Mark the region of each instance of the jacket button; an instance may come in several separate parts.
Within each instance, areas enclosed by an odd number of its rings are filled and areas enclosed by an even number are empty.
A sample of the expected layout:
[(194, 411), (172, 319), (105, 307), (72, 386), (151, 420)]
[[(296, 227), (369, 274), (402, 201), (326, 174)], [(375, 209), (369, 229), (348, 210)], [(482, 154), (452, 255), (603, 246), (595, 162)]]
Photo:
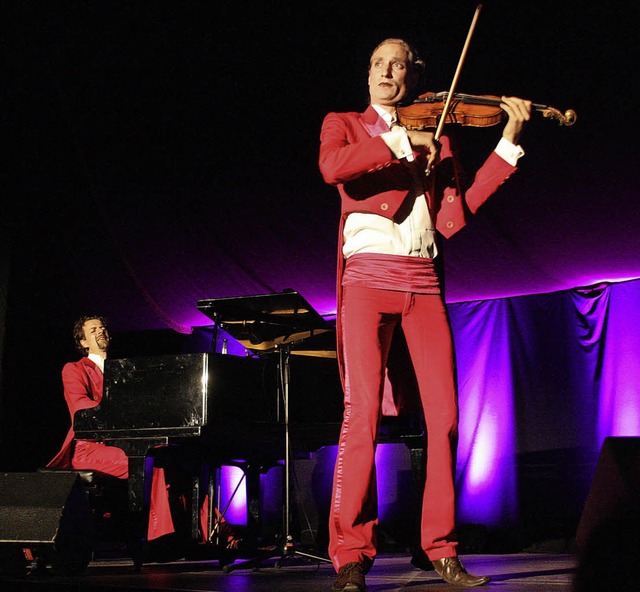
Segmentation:
[(447, 202), (452, 203), (455, 201), (455, 196), (453, 195), (448, 195), (446, 198)]
[(380, 209), (384, 211), (388, 210), (389, 209), (389, 205), (387, 203), (383, 203), (380, 205)]
[(450, 220), (448, 222), (447, 220), (446, 226), (448, 229), (452, 229), (454, 226), (454, 222)]

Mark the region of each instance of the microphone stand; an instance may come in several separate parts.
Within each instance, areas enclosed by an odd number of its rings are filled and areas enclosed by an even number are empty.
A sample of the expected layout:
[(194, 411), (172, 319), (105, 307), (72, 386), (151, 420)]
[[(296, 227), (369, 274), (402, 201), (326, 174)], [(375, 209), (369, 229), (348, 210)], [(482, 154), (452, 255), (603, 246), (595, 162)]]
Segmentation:
[(289, 394), (290, 372), (290, 345), (286, 344), (279, 347), (279, 357), (278, 366), (279, 384), (283, 400), (284, 416), (285, 440), (284, 481), (285, 494), (284, 517), (284, 534), (282, 552), (280, 559), (276, 563), (276, 567), (281, 567), (284, 560), (297, 555), (324, 562), (331, 563), (329, 559), (303, 552), (297, 549), (290, 530), (290, 478), (291, 466), (289, 416)]

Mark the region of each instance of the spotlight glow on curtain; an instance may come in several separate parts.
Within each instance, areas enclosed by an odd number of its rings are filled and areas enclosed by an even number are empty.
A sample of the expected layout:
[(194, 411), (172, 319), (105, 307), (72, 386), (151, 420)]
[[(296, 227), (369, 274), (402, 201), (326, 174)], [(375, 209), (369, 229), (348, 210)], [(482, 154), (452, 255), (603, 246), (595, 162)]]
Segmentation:
[(626, 284), (610, 286), (607, 291), (611, 293), (606, 301), (601, 304), (600, 316), (607, 319), (604, 354), (602, 362), (602, 374), (598, 418), (598, 443), (600, 447), (607, 436), (640, 436), (640, 330), (640, 281)]
[(246, 482), (244, 473), (240, 467), (224, 465), (220, 468), (219, 489), (219, 509), (224, 512), (225, 517), (229, 523), (239, 525), (247, 525), (247, 495)]
[(457, 354), (459, 382), (460, 412), (457, 475), (458, 504), (458, 521), (497, 525), (515, 514), (516, 484), (513, 470), (514, 460), (514, 416), (512, 398), (513, 387), (511, 374), (509, 329), (503, 301), (490, 301), (482, 303), (472, 303), (456, 308), (451, 315)]
[(604, 438), (611, 436), (640, 436), (640, 281), (627, 283), (605, 284), (550, 294), (449, 305), (458, 362), (460, 417), (460, 434), (457, 465), (458, 515), (459, 522), (482, 523), (488, 526), (507, 525), (518, 518), (518, 453), (554, 450), (586, 450), (595, 465)]

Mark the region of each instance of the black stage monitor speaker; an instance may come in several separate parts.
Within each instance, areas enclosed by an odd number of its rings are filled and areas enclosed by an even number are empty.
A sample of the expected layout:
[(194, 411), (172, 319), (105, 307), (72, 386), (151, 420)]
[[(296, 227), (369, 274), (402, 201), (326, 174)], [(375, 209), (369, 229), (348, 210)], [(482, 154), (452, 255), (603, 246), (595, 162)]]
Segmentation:
[(88, 494), (76, 471), (46, 471), (30, 473), (0, 473), (0, 570), (13, 573), (27, 571), (35, 566), (39, 569), (50, 567), (64, 574), (76, 574), (84, 571), (92, 557), (95, 531), (95, 521), (89, 505)]
[[(596, 467), (592, 483), (577, 530), (576, 541), (578, 549), (585, 549), (592, 537), (613, 525), (619, 525), (623, 528), (635, 528), (640, 511), (640, 437), (606, 437), (602, 446)], [(618, 544), (624, 544), (619, 539)], [(623, 532), (618, 536), (624, 536)]]

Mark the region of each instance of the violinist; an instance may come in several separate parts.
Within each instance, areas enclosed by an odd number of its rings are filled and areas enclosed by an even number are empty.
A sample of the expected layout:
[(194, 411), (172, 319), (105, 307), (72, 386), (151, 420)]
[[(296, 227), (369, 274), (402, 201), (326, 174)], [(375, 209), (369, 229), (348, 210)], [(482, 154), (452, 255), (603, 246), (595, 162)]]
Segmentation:
[(466, 216), (479, 208), (517, 168), (517, 161), (525, 153), (518, 143), (525, 124), (531, 117), (531, 101), (503, 96), (501, 106), (508, 118), (497, 144), (468, 187), (464, 187), (449, 137), (445, 133), (435, 142), (433, 130), (407, 130), (397, 124), (397, 107), (418, 85), (424, 65), (413, 48), (402, 39), (384, 39), (370, 55), (368, 78), (370, 103), (364, 112), (328, 113), (323, 121), (320, 135), (319, 168), (326, 183), (337, 187), (341, 200), (337, 284), (337, 346), (339, 367), (344, 389), (344, 413), (339, 440), (329, 519), (329, 555), (337, 574), (332, 588), (333, 592), (366, 592), (365, 576), (376, 558), (377, 502), (375, 452), (381, 415), (394, 415), (409, 408), (413, 399), (421, 407), (426, 428), (426, 475), (421, 512), (420, 547), (411, 562), (422, 569), (434, 569), (447, 584), (463, 587), (483, 586), (490, 577), (469, 574), (457, 555), (454, 478), (458, 425), (456, 373), (452, 335), (443, 294), (441, 242), (465, 226)]

